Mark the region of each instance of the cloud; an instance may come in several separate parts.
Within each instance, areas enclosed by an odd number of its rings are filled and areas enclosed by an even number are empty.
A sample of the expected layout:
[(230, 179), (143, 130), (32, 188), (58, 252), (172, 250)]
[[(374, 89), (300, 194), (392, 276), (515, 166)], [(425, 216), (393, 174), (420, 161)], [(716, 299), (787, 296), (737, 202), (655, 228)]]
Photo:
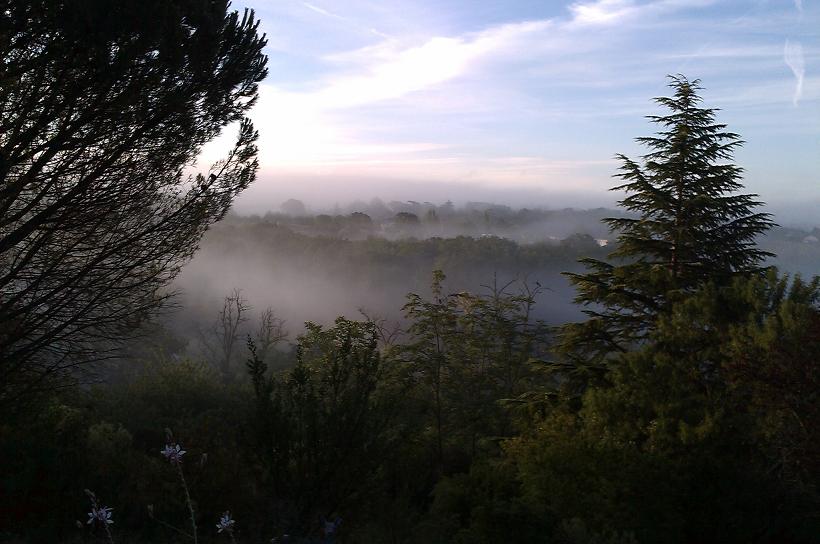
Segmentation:
[(325, 17), (342, 21), (354, 28), (368, 32), (383, 38), (390, 38), (387, 34), (381, 32), (376, 29), (364, 27), (349, 18), (330, 11), (309, 2), (302, 2), (303, 6), (312, 11)]
[(784, 61), (792, 71), (796, 80), (793, 98), (793, 103), (796, 107), (802, 97), (805, 74), (805, 60), (802, 45), (798, 42), (793, 42), (786, 40), (784, 47)]
[[(571, 15), (569, 19), (542, 19), (495, 25), (480, 31), (451, 36), (431, 36), (420, 42), (389, 38), (361, 48), (327, 55), (322, 59), (334, 68), (322, 80), (315, 82), (317, 89), (301, 95), (322, 109), (345, 109), (396, 99), (431, 88), (472, 73), (474, 68), (486, 62), (497, 61), (505, 64), (549, 58), (556, 55), (562, 55), (549, 62), (554, 65), (568, 55), (573, 56), (590, 49), (606, 49), (605, 43), (581, 39), (586, 25), (614, 23), (628, 17), (636, 17), (713, 4), (716, 0), (660, 0), (639, 4), (632, 0), (596, 0), (571, 4), (568, 9)], [(345, 19), (305, 1), (306, 7), (330, 17)]]
[(572, 14), (572, 21), (579, 24), (606, 24), (613, 23), (628, 16), (634, 12), (637, 8), (632, 0), (598, 0), (591, 2), (579, 2), (571, 5), (569, 9)]
[(803, 12), (803, 4), (802, 0), (794, 0), (795, 7), (800, 14), (804, 13)]
[[(771, 40), (751, 41), (731, 29), (717, 38), (709, 25), (726, 24), (723, 12), (693, 13), (717, 0), (569, 0), (563, 13), (545, 19), (489, 24), (480, 30), (430, 31), (431, 24), (398, 24), (352, 3), (329, 11), (320, 6), (334, 4), (312, 0), (318, 3), (296, 1), (296, 7), (311, 26), (320, 24), (324, 32), (338, 32), (340, 39), (310, 55), (303, 48), (292, 51), (301, 58), (309, 57), (310, 65), (293, 79), (275, 72), (260, 88), (260, 99), (252, 115), (260, 131), (261, 167), (272, 180), (281, 174), (358, 178), (440, 180), (533, 187), (571, 182), (586, 190), (608, 177), (612, 165), (591, 161), (557, 162), (554, 157), (607, 158), (613, 149), (609, 140), (630, 138), (631, 133), (620, 134), (620, 117), (640, 118), (666, 72), (675, 72), (675, 64), (691, 60), (693, 74), (708, 77), (708, 85), (741, 106), (775, 102), (791, 91), (789, 78), (782, 78), (781, 31)], [(793, 102), (816, 95), (811, 79), (804, 79), (806, 61), (799, 44), (786, 44), (784, 58), (798, 80)], [(390, 30), (394, 37), (375, 39), (362, 31), (374, 24)], [(588, 126), (593, 136), (579, 143), (573, 125)], [(682, 44), (707, 43), (694, 51)]]
[(748, 58), (755, 59), (762, 59), (772, 57), (779, 59), (781, 55), (780, 49), (774, 45), (742, 45), (738, 44), (725, 46), (708, 44), (702, 46), (695, 50), (688, 49), (680, 52), (664, 53), (658, 54), (658, 58), (669, 59), (723, 59), (727, 58), (740, 59)]
[[(528, 187), (537, 188), (553, 185), (568, 189), (567, 180), (572, 180), (571, 189), (575, 190), (607, 188), (610, 173), (616, 168), (616, 162), (612, 159), (568, 160), (557, 160), (531, 156), (472, 157), (454, 156), (427, 157), (423, 156), (397, 156), (392, 154), (381, 157), (356, 158), (352, 156), (345, 160), (330, 159), (325, 161), (308, 164), (292, 164), (270, 169), (263, 166), (261, 172), (263, 176), (287, 174), (296, 177), (308, 175), (331, 175), (348, 179), (367, 178), (385, 181), (394, 180), (414, 180), (420, 182), (432, 182), (444, 180), (453, 185), (470, 184), (516, 188)], [(591, 170), (600, 175), (588, 175)]]
[(572, 15), (571, 24), (583, 26), (588, 25), (609, 25), (621, 22), (626, 19), (638, 17), (647, 14), (658, 14), (670, 11), (710, 6), (715, 4), (717, 0), (659, 0), (643, 3), (638, 3), (633, 0), (592, 0), (594, 1), (577, 2), (570, 5), (569, 10)]
[(352, 64), (357, 72), (351, 75), (335, 75), (315, 96), (324, 106), (338, 108), (353, 107), (369, 103), (398, 98), (410, 93), (426, 89), (464, 75), (472, 65), (490, 56), (518, 51), (535, 36), (540, 34), (552, 24), (548, 19), (495, 26), (481, 32), (454, 37), (432, 37), (419, 45), (403, 47), (395, 40), (387, 40), (381, 43), (354, 51), (327, 57), (329, 61), (342, 64)]
[[(374, 45), (323, 58), (333, 69), (314, 84), (312, 90), (292, 92), (267, 83), (260, 85), (260, 99), (252, 114), (260, 131), (260, 147), (265, 151), (260, 158), (263, 167), (304, 167), (311, 170), (327, 171), (337, 166), (381, 169), (380, 165), (389, 164), (397, 168), (406, 167), (409, 161), (424, 169), (441, 165), (435, 155), (445, 146), (403, 134), (400, 142), (365, 135), (371, 125), (373, 131), (383, 135), (385, 128), (367, 117), (367, 112), (383, 103), (395, 108), (413, 108), (428, 111), (423, 94), (470, 73), (475, 65), (494, 59), (508, 59), (533, 49), (533, 43), (548, 41), (545, 31), (553, 24), (548, 19), (493, 26), (483, 31), (448, 37), (440, 36), (429, 38), (417, 45), (409, 45), (396, 39), (385, 39)], [(471, 102), (468, 96), (458, 99), (463, 105)], [(394, 118), (390, 121), (394, 130), (400, 121)]]
[(312, 4), (307, 2), (301, 3), (307, 8), (319, 14), (332, 18), (343, 20), (347, 21), (347, 18), (337, 14), (331, 12), (325, 9)]
[(504, 63), (549, 58), (545, 55), (575, 56), (586, 49), (606, 49), (604, 42), (581, 39), (586, 26), (616, 23), (645, 16), (656, 16), (672, 11), (711, 5), (717, 0), (658, 0), (640, 4), (632, 0), (596, 0), (585, 2), (576, 2), (568, 6), (570, 18), (541, 19), (496, 25), (481, 31), (452, 36), (433, 36), (420, 43), (408, 43), (398, 39), (389, 39), (361, 48), (325, 56), (323, 60), (340, 69), (331, 74), (314, 97), (328, 107), (339, 108), (353, 107), (402, 97), (408, 94), (427, 89), (466, 75), (483, 62), (498, 60)]

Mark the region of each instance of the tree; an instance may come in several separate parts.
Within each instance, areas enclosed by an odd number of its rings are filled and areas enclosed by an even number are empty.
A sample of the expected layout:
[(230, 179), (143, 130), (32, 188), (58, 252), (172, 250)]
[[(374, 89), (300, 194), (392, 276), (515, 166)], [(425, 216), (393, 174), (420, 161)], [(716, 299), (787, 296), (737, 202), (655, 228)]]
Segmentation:
[[(265, 40), (251, 11), (229, 13), (227, 1), (163, 0), (123, 1), (84, 0), (40, 0), (28, 2), (3, 2), (0, 14), (0, 308), (0, 403), (15, 401), (51, 377), (65, 375), (82, 364), (110, 356), (115, 345), (155, 312), (170, 295), (165, 288), (193, 253), (207, 227), (224, 216), (235, 196), (253, 181), (257, 167), (256, 133), (244, 114), (256, 101), (258, 83), (266, 74)], [(239, 135), (232, 150), (206, 174), (188, 175), (202, 145), (214, 138), (226, 125), (239, 121)]]
[(413, 227), (420, 225), (420, 221), (417, 215), (413, 213), (409, 212), (400, 212), (396, 214), (394, 219), (395, 223), (402, 226)]
[(656, 102), (668, 110), (668, 114), (648, 116), (662, 128), (655, 136), (638, 138), (638, 142), (650, 148), (640, 164), (623, 155), (617, 156), (623, 163), (617, 176), (625, 182), (612, 189), (628, 193), (619, 205), (637, 216), (605, 219), (611, 230), (617, 234), (618, 247), (610, 256), (617, 264), (591, 259), (583, 260), (589, 272), (566, 274), (578, 290), (576, 302), (592, 307), (585, 312), (591, 317), (586, 323), (568, 325), (563, 330), (563, 352), (576, 364), (600, 364), (608, 353), (623, 351), (645, 339), (659, 315), (669, 310), (679, 297), (711, 280), (725, 286), (734, 276), (755, 273), (761, 269), (761, 262), (770, 255), (756, 247), (754, 239), (773, 225), (769, 214), (753, 211), (759, 205), (754, 194), (740, 194), (742, 169), (731, 163), (734, 150), (742, 144), (739, 135), (726, 131), (726, 125), (715, 122), (717, 109), (700, 107), (699, 80), (690, 81), (683, 76), (669, 76), (674, 96), (655, 98)]
[[(251, 417), (250, 434), (256, 454), (265, 470), (262, 482), (268, 484), (276, 500), (282, 500), (290, 511), (291, 522), (306, 534), (319, 516), (328, 517), (335, 513), (344, 512), (376, 475), (376, 469), (388, 452), (384, 443), (384, 434), (392, 422), (395, 401), (384, 397), (378, 389), (384, 385), (386, 367), (378, 348), (377, 330), (374, 323), (354, 321), (339, 317), (330, 328), (306, 322), (306, 333), (297, 339), (297, 365), (281, 374), (267, 375), (267, 365), (258, 357), (253, 340), (248, 342), (251, 354), (247, 364), (255, 392), (255, 411)], [(290, 533), (294, 526), (280, 528)]]
[(305, 205), (302, 201), (295, 199), (289, 199), (281, 204), (281, 208), (283, 212), (287, 215), (295, 217), (299, 217), (307, 215), (307, 209)]
[(406, 356), (426, 395), (430, 396), (429, 405), (434, 433), (433, 442), (435, 469), (438, 475), (444, 472), (444, 438), (450, 416), (451, 407), (446, 394), (450, 363), (449, 350), (449, 341), (455, 336), (457, 328), (457, 302), (455, 298), (446, 296), (443, 292), (443, 282), (446, 277), (442, 271), (435, 269), (431, 286), (432, 300), (425, 300), (420, 295), (412, 293), (408, 294), (404, 312), (410, 324), (408, 330), (412, 340), (406, 348), (407, 352)]
[(499, 401), (514, 399), (538, 384), (530, 362), (546, 353), (547, 326), (533, 316), (536, 299), (542, 290), (539, 284), (533, 288), (522, 282), (511, 281), (500, 286), (495, 280), (484, 295), (465, 292), (445, 294), (443, 283), (446, 277), (442, 271), (434, 270), (431, 288), (432, 297), (428, 300), (415, 293), (408, 294), (404, 310), (408, 323), (406, 343), (398, 349), (405, 363), (426, 418), (425, 426), (432, 452), (435, 474), (441, 475), (459, 468), (457, 460), (472, 460), (487, 443), (487, 438), (509, 435), (511, 431), (510, 416)]
[(725, 306), (742, 310), (740, 322), (722, 333), (723, 372), (737, 411), (750, 414), (757, 426), (755, 439), (766, 446), (768, 459), (767, 470), (799, 488), (816, 489), (820, 479), (820, 382), (820, 289), (820, 277), (816, 276), (810, 281), (804, 281), (798, 276), (790, 281), (788, 277), (779, 277), (774, 269), (764, 277), (736, 282), (723, 301)]
[(780, 277), (773, 268), (765, 274), (735, 277), (727, 286), (711, 281), (687, 296), (661, 317), (644, 346), (611, 359), (605, 384), (588, 387), (577, 403), (558, 405), (509, 448), (524, 476), (519, 476), (529, 497), (536, 497), (542, 508), (556, 509), (566, 519), (578, 517), (596, 530), (636, 530), (639, 542), (748, 542), (756, 539), (775, 542), (812, 542), (818, 530), (817, 504), (820, 467), (817, 444), (820, 437), (820, 365), (816, 359), (820, 343), (820, 277), (808, 282)]

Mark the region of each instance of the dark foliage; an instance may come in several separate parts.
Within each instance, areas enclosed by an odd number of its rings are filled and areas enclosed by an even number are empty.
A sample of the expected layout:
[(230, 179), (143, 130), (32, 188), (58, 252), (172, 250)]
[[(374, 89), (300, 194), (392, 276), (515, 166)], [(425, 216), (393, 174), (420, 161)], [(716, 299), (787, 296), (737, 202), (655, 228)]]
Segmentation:
[[(31, 2), (3, 2), (0, 13), (0, 230), (0, 402), (8, 406), (85, 362), (104, 358), (169, 296), (163, 289), (191, 256), (206, 228), (225, 214), (233, 198), (255, 178), (256, 132), (243, 115), (257, 98), (257, 84), (265, 75), (264, 37), (259, 37), (252, 12), (227, 12), (227, 2), (171, 1), (123, 2), (43, 0)], [(200, 148), (231, 122), (240, 122), (239, 136), (232, 151), (207, 174), (185, 177)]]
[(699, 82), (676, 76), (669, 79), (674, 96), (654, 99), (669, 113), (647, 117), (662, 128), (655, 136), (638, 138), (649, 150), (640, 164), (623, 155), (617, 155), (623, 164), (617, 175), (624, 183), (612, 189), (628, 193), (619, 205), (637, 216), (605, 219), (618, 240), (617, 248), (610, 256), (614, 263), (591, 259), (583, 260), (589, 272), (567, 274), (577, 289), (576, 302), (589, 307), (586, 311), (590, 319), (584, 323), (567, 325), (564, 329), (562, 351), (570, 362), (584, 368), (601, 368), (608, 354), (624, 351), (646, 339), (659, 316), (669, 311), (675, 302), (709, 281), (725, 284), (734, 277), (760, 271), (763, 260), (772, 255), (756, 247), (756, 239), (773, 226), (769, 214), (754, 211), (760, 204), (754, 195), (740, 194), (742, 169), (730, 163), (734, 150), (742, 144), (739, 136), (715, 121), (716, 109), (700, 107)]

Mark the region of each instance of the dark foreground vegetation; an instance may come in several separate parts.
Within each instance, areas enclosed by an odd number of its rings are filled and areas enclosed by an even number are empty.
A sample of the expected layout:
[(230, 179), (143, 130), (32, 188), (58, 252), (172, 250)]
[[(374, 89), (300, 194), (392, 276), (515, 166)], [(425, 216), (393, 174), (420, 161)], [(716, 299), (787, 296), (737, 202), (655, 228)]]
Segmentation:
[[(623, 215), (606, 220), (613, 233), (607, 256), (591, 238), (572, 238), (557, 250), (587, 256), (568, 276), (585, 319), (548, 327), (536, 312), (546, 287), (536, 282), (487, 280), (484, 291), (452, 289), (444, 272), (434, 270), (425, 289), (407, 289), (399, 327), (376, 317), (311, 324), (289, 345), (281, 320), (268, 311), (247, 329), (247, 303), (238, 292), (226, 298), (212, 328), (202, 331), (202, 357), (184, 357), (184, 341), (156, 323), (169, 286), (209, 225), (224, 216), (233, 197), (252, 181), (256, 169), (254, 131), (244, 120), (236, 150), (211, 173), (185, 181), (181, 173), (203, 143), (252, 105), (265, 65), (253, 17), (229, 13), (224, 3), (144, 1), (142, 8), (47, 1), (9, 4), (0, 11), (5, 73), (2, 86), (0, 273), (0, 539), (13, 542), (126, 542), (573, 543), (817, 543), (820, 524), (820, 281), (789, 277), (765, 265), (770, 256), (756, 241), (774, 226), (753, 195), (744, 195), (732, 154), (741, 141), (700, 104), (698, 82), (674, 76), (653, 137), (639, 139), (649, 150), (641, 159), (622, 158)], [(512, 267), (538, 257), (499, 237), (478, 242), (432, 240), (429, 247), (476, 247)], [(401, 243), (370, 240), (376, 247), (401, 248)], [(85, 92), (90, 80), (100, 93)]]

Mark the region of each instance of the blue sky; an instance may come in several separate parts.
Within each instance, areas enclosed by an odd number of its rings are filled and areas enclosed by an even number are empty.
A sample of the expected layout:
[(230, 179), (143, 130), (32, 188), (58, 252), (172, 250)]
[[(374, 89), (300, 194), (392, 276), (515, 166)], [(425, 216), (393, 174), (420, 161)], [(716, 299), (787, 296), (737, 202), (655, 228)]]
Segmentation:
[(667, 93), (665, 75), (676, 72), (703, 79), (705, 104), (723, 108), (719, 118), (748, 141), (736, 161), (747, 169), (746, 186), (777, 208), (820, 217), (820, 29), (820, 0), (583, 0), (579, 1), (467, 0), (245, 0), (258, 15), (267, 34), (270, 75), (261, 87), (260, 100), (252, 115), (260, 134), (260, 180), (238, 203), (239, 209), (273, 208), (290, 196), (322, 204), (374, 197), (422, 200), (494, 200), (513, 204), (577, 206), (609, 205), (619, 196), (608, 192), (616, 166), (614, 153), (641, 154), (633, 139), (654, 129), (642, 116), (657, 112), (650, 98)]

